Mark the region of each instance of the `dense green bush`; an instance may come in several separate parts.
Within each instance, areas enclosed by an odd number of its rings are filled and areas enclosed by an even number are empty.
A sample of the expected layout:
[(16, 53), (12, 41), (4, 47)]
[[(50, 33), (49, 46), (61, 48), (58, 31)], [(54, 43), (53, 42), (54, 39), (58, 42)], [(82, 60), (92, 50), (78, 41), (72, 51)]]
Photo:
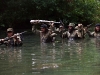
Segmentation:
[(43, 19), (59, 21), (59, 18), (62, 19), (66, 26), (69, 22), (73, 22), (77, 24), (79, 22), (84, 23), (82, 24), (87, 24), (99, 22), (100, 20), (99, 21), (100, 16), (99, 13), (100, 5), (98, 0), (2, 0), (0, 3), (0, 26), (11, 27), (18, 27), (22, 26), (26, 27), (30, 26), (27, 24), (31, 24), (28, 22), (32, 19)]

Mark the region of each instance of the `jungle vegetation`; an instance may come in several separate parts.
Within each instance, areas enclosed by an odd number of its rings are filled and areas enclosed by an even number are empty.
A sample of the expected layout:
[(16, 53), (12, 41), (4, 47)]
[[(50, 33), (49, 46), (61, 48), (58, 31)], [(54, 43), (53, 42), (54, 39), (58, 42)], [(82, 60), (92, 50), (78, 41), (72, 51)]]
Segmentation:
[(68, 25), (69, 22), (73, 22), (77, 24), (78, 23), (83, 23), (85, 25), (93, 23), (96, 24), (94, 23), (99, 23), (100, 21), (100, 4), (99, 0), (1, 0), (0, 3), (0, 26), (3, 27), (24, 27), (22, 28), (26, 27), (26, 28), (30, 26), (31, 26), (30, 21), (32, 19), (40, 19), (60, 21), (58, 20), (61, 19), (65, 25)]

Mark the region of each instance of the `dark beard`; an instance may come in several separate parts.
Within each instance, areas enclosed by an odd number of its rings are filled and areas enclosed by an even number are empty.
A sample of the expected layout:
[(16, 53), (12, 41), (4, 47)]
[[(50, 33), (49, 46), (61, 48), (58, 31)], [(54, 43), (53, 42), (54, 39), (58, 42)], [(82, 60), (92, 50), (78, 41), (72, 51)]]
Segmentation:
[(96, 33), (100, 33), (100, 30), (98, 31), (95, 30)]
[(100, 31), (96, 31), (96, 33), (100, 33)]
[(95, 32), (98, 33), (100, 33), (100, 29), (98, 32), (95, 27)]

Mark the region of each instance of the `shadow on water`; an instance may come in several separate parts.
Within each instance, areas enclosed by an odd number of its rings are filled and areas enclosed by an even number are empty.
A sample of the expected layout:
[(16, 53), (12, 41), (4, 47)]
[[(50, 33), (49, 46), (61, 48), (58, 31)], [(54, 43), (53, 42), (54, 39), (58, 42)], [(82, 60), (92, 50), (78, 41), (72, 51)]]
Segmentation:
[(100, 73), (100, 41), (95, 41), (95, 39), (91, 39), (87, 41), (88, 40), (81, 40), (77, 42), (75, 41), (71, 42), (67, 42), (67, 40), (63, 40), (63, 42), (58, 43), (58, 42), (46, 44), (44, 43), (40, 43), (39, 39), (39, 35), (35, 35), (34, 34), (30, 35), (24, 35), (24, 43), (22, 47), (12, 48), (8, 48), (4, 46), (1, 46), (0, 49), (0, 75), (99, 75)]

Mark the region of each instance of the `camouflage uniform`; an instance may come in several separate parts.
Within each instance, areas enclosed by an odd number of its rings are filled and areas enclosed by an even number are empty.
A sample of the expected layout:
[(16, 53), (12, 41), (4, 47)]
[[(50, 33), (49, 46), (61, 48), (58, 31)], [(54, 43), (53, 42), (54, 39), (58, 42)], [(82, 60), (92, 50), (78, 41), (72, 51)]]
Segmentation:
[(64, 27), (61, 25), (59, 28), (59, 33), (61, 38), (64, 37), (62, 36), (65, 31)]
[(90, 36), (93, 37), (94, 37), (95, 43), (98, 50), (100, 50), (100, 24), (96, 24), (95, 27), (95, 31), (94, 32), (90, 32)]
[[(93, 32), (88, 32), (89, 36), (97, 38), (100, 38), (100, 28), (100, 24), (96, 24), (95, 27), (95, 31)], [(96, 30), (96, 26), (97, 27), (99, 28), (99, 31)]]
[(43, 24), (45, 25), (41, 25), (41, 28), (43, 28), (47, 31), (44, 32), (40, 31), (40, 38), (41, 42), (46, 43), (54, 42), (55, 40), (56, 33), (53, 33), (52, 30), (48, 29), (47, 26), (48, 25)]
[(85, 30), (86, 29), (84, 29), (82, 24), (77, 24), (79, 25), (75, 27), (76, 31), (78, 35), (78, 37), (83, 38), (84, 38)]
[(71, 26), (73, 29), (71, 33), (69, 30), (63, 33), (63, 38), (67, 37), (69, 39), (73, 40), (74, 39), (78, 39), (82, 37), (78, 30), (76, 30), (74, 29), (75, 25), (74, 23), (70, 23), (69, 26)]
[(55, 28), (54, 23), (49, 23), (50, 27), (48, 28), (51, 29), (52, 32), (55, 32)]
[(94, 37), (98, 38), (99, 37), (100, 39), (100, 33), (96, 33), (95, 31), (90, 34), (93, 38)]
[[(4, 38), (5, 40), (7, 41), (2, 41), (2, 44), (5, 44), (7, 46), (22, 46), (22, 37), (19, 35), (13, 38), (8, 37)], [(10, 32), (14, 33), (13, 32), (13, 28), (8, 28), (7, 31), (7, 33)], [(9, 38), (11, 39), (7, 40), (5, 39), (7, 39)], [(12, 34), (12, 36), (13, 36), (13, 35)]]

